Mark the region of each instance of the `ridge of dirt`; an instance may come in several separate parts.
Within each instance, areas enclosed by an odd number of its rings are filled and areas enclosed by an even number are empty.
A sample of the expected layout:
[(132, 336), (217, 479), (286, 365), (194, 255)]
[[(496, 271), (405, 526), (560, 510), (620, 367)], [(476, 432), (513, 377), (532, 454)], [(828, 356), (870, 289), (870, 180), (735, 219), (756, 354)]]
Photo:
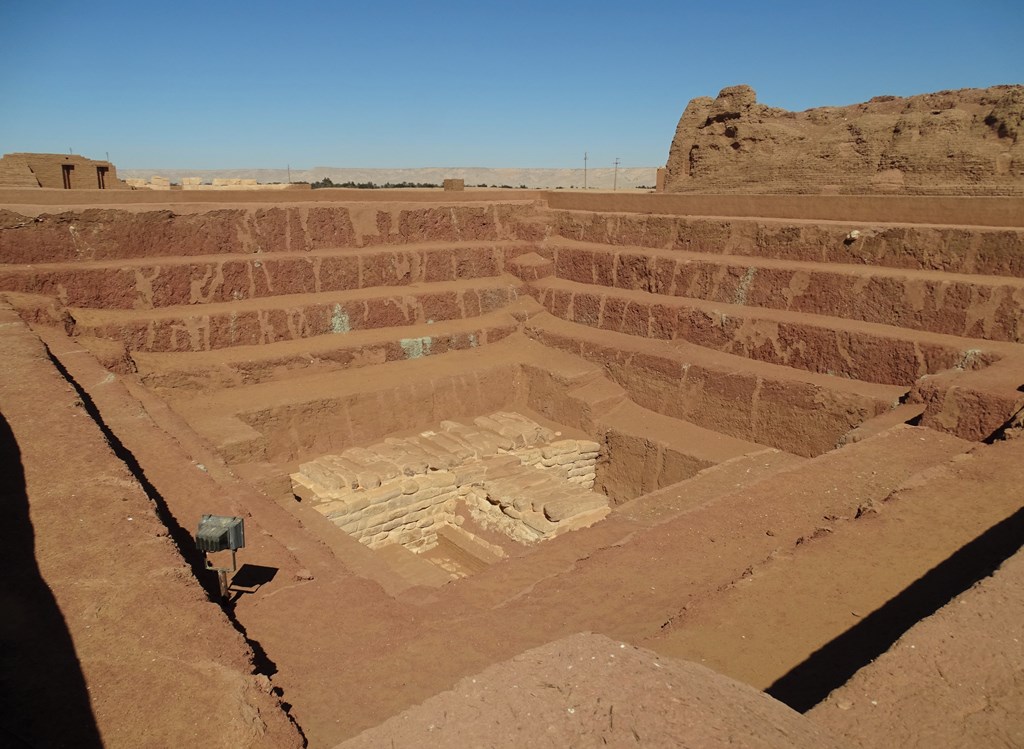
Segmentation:
[(819, 727), (756, 690), (694, 663), (660, 657), (655, 653), (594, 634), (576, 634), (527, 651), (461, 680), (453, 687), (339, 745), (335, 749), (369, 749), (373, 747), (498, 747), (669, 746), (709, 749), (822, 749), (845, 746)]

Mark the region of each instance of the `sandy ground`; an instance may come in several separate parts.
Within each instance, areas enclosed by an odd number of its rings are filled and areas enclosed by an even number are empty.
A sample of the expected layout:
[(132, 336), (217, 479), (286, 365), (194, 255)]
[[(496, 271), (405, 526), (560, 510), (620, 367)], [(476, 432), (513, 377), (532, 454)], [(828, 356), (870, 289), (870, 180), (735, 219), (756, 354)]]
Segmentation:
[[(543, 545), (443, 588), (409, 586), (386, 562), (347, 536), (331, 535), (321, 519), (240, 481), (212, 433), (198, 434), (182, 416), (189, 408), (160, 400), (131, 375), (118, 379), (57, 328), (38, 328), (65, 371), (83, 390), (80, 397), (52, 364), (32, 332), (7, 310), (0, 326), (6, 365), (0, 384), (0, 408), (7, 423), (7, 477), (4, 532), (19, 574), (7, 581), (4, 641), (19, 654), (2, 672), (7, 690), (19, 696), (5, 705), (4, 730), (22, 742), (173, 746), (185, 744), (291, 746), (302, 741), (288, 713), (314, 747), (331, 747), (435, 695), (442, 714), (496, 701), (499, 687), (467, 688), (465, 678), (541, 680), (588, 657), (608, 669), (611, 646), (629, 654), (630, 667), (608, 682), (562, 680), (559, 700), (501, 701), (502, 723), (477, 723), (479, 736), (515, 742), (523, 737), (511, 720), (525, 708), (555, 727), (552, 740), (657, 745), (740, 732), (752, 741), (826, 741), (814, 726), (766, 699), (673, 658), (701, 661), (759, 688), (783, 685), (801, 663), (825, 672), (852, 666), (830, 648), (852, 630), (860, 666), (886, 649), (901, 632), (990, 570), (1018, 546), (1022, 440), (983, 446), (948, 432), (998, 423), (1020, 395), (1012, 357), (978, 372), (962, 368), (935, 378), (934, 399), (920, 405), (939, 430), (891, 424), (835, 451), (808, 450), (805, 458), (772, 451), (698, 474), (688, 482), (657, 486), (598, 525)], [(388, 204), (354, 210), (354, 225), (329, 212), (285, 211), (258, 219), (244, 212), (145, 217), (130, 231), (103, 212), (90, 217), (87, 250), (139, 270), (134, 254), (160, 253), (167, 267), (184, 266), (177, 252), (211, 255), (228, 252), (279, 254), (331, 249), (334, 240), (360, 242), (383, 226), (395, 242), (441, 241), (446, 230), (484, 235), (498, 225), (508, 243), (540, 241), (523, 204), (501, 212), (408, 213)], [(245, 515), (250, 538), (243, 560), (264, 572), (262, 585), (222, 608), (208, 600), (209, 580), (188, 537), (203, 511)], [(214, 388), (192, 407), (232, 417), (250, 407), (255, 392), (298, 402), (348, 377), (325, 370), (306, 375), (281, 370), (264, 389)], [(962, 715), (945, 709), (946, 723), (934, 732), (945, 739), (1012, 736), (1021, 690), (1007, 686), (998, 708)], [(692, 727), (667, 693), (650, 700), (651, 681), (662, 668), (690, 684), (695, 679), (735, 707)], [(468, 356), (434, 357), (418, 369), (402, 361), (370, 364), (362, 371), (368, 385), (400, 381), (410, 371), (430, 371), (439, 383), (467, 375), (466, 361), (488, 358), (485, 346)], [(1000, 304), (960, 295), (965, 310), (936, 319), (938, 325), (998, 324), (1009, 339), (1018, 325), (1012, 289)], [(77, 233), (42, 226), (35, 242), (3, 245), (30, 266), (58, 244), (68, 264), (80, 263), (82, 223)], [(1020, 624), (1014, 608), (994, 606), (985, 626), (1011, 658)], [(905, 593), (949, 559), (960, 560), (924, 604), (910, 606)], [(904, 729), (943, 717), (908, 700), (889, 713)], [(991, 555), (956, 556), (963, 547), (1009, 520)], [(604, 694), (618, 687), (626, 698), (623, 722), (604, 726)], [(837, 723), (835, 731), (867, 746), (885, 746), (885, 735)], [(643, 435), (652, 411), (622, 409), (621, 430)], [(38, 695), (59, 672), (63, 722)], [(425, 711), (419, 728), (388, 726), (388, 737), (423, 746)], [(304, 427), (302, 412), (275, 433), (293, 452)], [(394, 415), (383, 400), (354, 412), (363, 426)], [(563, 699), (570, 686), (587, 692), (583, 727)], [(165, 291), (203, 290), (204, 282), (179, 269)], [(723, 266), (710, 287), (730, 296), (742, 277)], [(994, 669), (950, 648), (939, 653), (973, 673)], [(1014, 237), (971, 259), (997, 269)], [(844, 228), (830, 227), (806, 242), (843, 246)], [(502, 350), (511, 363), (537, 342), (509, 338)], [(650, 381), (640, 372), (619, 377), (639, 399)], [(879, 671), (874, 689), (904, 689), (893, 671)], [(146, 317), (128, 290), (118, 315)], [(248, 466), (272, 484), (283, 465)], [(383, 332), (403, 324), (392, 305), (381, 319)], [(862, 633), (856, 621), (883, 619), (885, 632)], [(932, 271), (907, 271), (913, 296)], [(384, 296), (405, 299), (409, 288), (380, 283)], [(771, 394), (759, 378), (750, 398), (763, 404)], [(580, 632), (596, 632), (615, 640), (563, 640)], [(686, 696), (697, 711), (707, 694), (692, 688)], [(785, 319), (801, 323), (815, 314), (788, 310)], [(206, 717), (212, 711), (220, 718), (212, 739)], [(513, 661), (520, 654), (554, 641), (562, 643)], [(67, 293), (70, 279), (61, 277), (52, 293)], [(776, 329), (764, 347), (787, 343)], [(91, 408), (115, 439), (108, 445)], [(885, 618), (887, 605), (913, 615)], [(657, 295), (629, 289), (623, 300)], [(269, 296), (281, 293), (265, 269)], [(311, 413), (330, 421), (331, 404)], [(580, 360), (574, 371), (585, 373), (597, 365)], [(825, 390), (807, 398), (823, 408)], [(1019, 347), (1008, 339), (996, 353)], [(882, 343), (874, 354), (893, 357)], [(262, 315), (265, 304), (245, 302)]]

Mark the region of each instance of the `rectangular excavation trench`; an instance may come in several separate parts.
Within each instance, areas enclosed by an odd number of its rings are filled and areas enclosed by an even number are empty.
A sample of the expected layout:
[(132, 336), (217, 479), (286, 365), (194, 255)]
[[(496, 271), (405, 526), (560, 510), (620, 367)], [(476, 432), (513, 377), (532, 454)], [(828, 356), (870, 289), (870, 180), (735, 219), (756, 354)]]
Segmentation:
[[(334, 532), (345, 533), (394, 562), (414, 553), (443, 570), (448, 579), (466, 576), (507, 556), (528, 553), (531, 545), (599, 521), (618, 505), (655, 490), (684, 481), (717, 464), (770, 447), (807, 456), (830, 450), (845, 434), (873, 418), (884, 417), (892, 404), (870, 399), (853, 409), (849, 399), (808, 398), (802, 386), (787, 390), (785, 382), (761, 389), (764, 434), (771, 431), (773, 416), (780, 413), (773, 445), (750, 437), (743, 439), (692, 424), (678, 408), (662, 408), (634, 386), (623, 387), (614, 369), (516, 334), (488, 347), (377, 365), (370, 374), (338, 373), (290, 378), (188, 399), (184, 415), (197, 431), (218, 443), (222, 455), (244, 475), (261, 477), (255, 483), (288, 505), (298, 502), (318, 510)], [(404, 440), (445, 434), (447, 429), (480, 429), (480, 421), (499, 413), (523, 415), (549, 434), (546, 442), (515, 443), (466, 460), (430, 463), (429, 455), (402, 464), (395, 452)], [(575, 496), (577, 512), (567, 513), (530, 497), (504, 496), (500, 480), (486, 480), (486, 473), (527, 484), (548, 463), (573, 450), (590, 463), (569, 468), (563, 480), (585, 476), (599, 504)], [(701, 422), (727, 425), (745, 408), (737, 398), (706, 397)], [(379, 448), (391, 453), (390, 467), (361, 482), (351, 459)], [(342, 477), (328, 478), (311, 466), (319, 461), (333, 462)], [(807, 433), (824, 429), (824, 436), (808, 448)], [(523, 450), (537, 452), (532, 463), (523, 459)], [(645, 366), (636, 367), (637, 378), (650, 374)], [(551, 486), (536, 491), (558, 494)]]

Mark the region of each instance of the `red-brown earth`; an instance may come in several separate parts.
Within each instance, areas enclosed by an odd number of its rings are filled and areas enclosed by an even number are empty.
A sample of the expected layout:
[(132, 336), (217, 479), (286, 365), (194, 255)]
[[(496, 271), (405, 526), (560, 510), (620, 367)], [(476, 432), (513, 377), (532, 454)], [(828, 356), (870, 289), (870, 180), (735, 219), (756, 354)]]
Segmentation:
[[(45, 743), (56, 728), (110, 745), (289, 745), (334, 746), (494, 666), (503, 681), (521, 672), (538, 684), (583, 652), (571, 635), (592, 632), (654, 651), (693, 695), (704, 677), (676, 658), (699, 662), (801, 710), (830, 699), (803, 718), (764, 697), (758, 711), (722, 706), (713, 740), (741, 727), (750, 736), (831, 736), (837, 745), (884, 746), (888, 735), (927, 736), (932, 747), (1021, 734), (1020, 615), (1006, 604), (964, 623), (957, 594), (976, 583), (1016, 596), (1023, 497), (1020, 422), (1024, 399), (1024, 230), (1013, 223), (972, 225), (972, 203), (962, 203), (948, 224), (916, 221), (912, 204), (892, 203), (886, 222), (824, 219), (808, 201), (804, 219), (780, 216), (752, 198), (744, 214), (721, 217), (664, 212), (608, 210), (608, 196), (593, 196), (598, 210), (551, 208), (544, 197), (502, 202), (468, 193), (458, 200), (263, 203), (239, 194), (234, 202), (139, 204), (60, 210), (9, 201), (0, 215), (0, 284), (11, 307), (0, 326), (5, 353), (0, 405), (11, 432), (7, 460), (25, 473), (4, 494), (15, 519), (3, 531), (36, 613), (13, 619), (5, 639), (19, 655), (2, 674), (10, 690), (60, 672), (66, 708), (28, 698), (7, 702), (3, 726), (18, 739)], [(500, 410), (515, 410), (567, 435), (601, 443), (597, 486), (614, 505), (607, 520), (532, 547), (507, 546), (507, 558), (456, 581), (402, 546), (370, 551), (292, 495), (288, 476), (302, 461)], [(999, 672), (949, 641), (931, 656), (943, 671), (971, 674), (971, 713), (930, 711), (896, 672), (869, 665), (906, 632), (918, 648), (940, 636), (931, 621), (978, 633), (1010, 666)], [(221, 605), (191, 537), (202, 513), (244, 516), (247, 542), (231, 602)], [(508, 694), (500, 715), (473, 725), (494, 745), (537, 740), (548, 726), (516, 719), (537, 697)], [(666, 705), (643, 719), (649, 746), (698, 742)], [(653, 677), (647, 667), (624, 671), (614, 684), (588, 687), (592, 701), (620, 689), (639, 716)], [(578, 731), (566, 723), (553, 735), (585, 745), (636, 737), (598, 727), (595, 718)], [(841, 689), (898, 693), (877, 730), (876, 714)], [(403, 717), (362, 740), (432, 741)], [(932, 682), (920, 677), (915, 691), (955, 702), (965, 680)], [(482, 697), (440, 696), (461, 711)], [(42, 669), (39, 642), (61, 642)], [(515, 657), (546, 644), (547, 661)]]

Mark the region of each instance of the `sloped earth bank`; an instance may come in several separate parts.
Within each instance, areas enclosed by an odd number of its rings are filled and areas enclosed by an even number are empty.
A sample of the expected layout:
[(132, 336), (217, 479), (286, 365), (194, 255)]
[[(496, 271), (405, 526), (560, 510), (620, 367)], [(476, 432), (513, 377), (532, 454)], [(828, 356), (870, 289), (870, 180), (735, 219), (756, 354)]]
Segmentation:
[[(54, 216), (5, 213), (0, 219), (0, 285), (46, 347), (10, 312), (0, 331), (13, 353), (3, 373), (4, 408), (27, 480), (16, 523), (24, 569), (53, 620), (65, 619), (62, 663), (81, 662), (66, 681), (68, 714), (111, 745), (192, 743), (285, 746), (301, 741), (291, 716), (314, 747), (332, 746), (523, 652), (584, 631), (652, 649), (680, 681), (708, 679), (739, 700), (720, 716), (722, 732), (755, 733), (752, 715), (798, 738), (817, 729), (771, 702), (759, 713), (723, 680), (671, 659), (698, 661), (805, 710), (890, 646), (901, 633), (986, 575), (1019, 547), (1023, 441), (1017, 438), (1023, 394), (1021, 230), (992, 227), (867, 227), (844, 223), (551, 211), (530, 201), (433, 206), (378, 203), (74, 211)], [(600, 443), (596, 481), (614, 505), (605, 521), (529, 547), (505, 543), (501, 561), (464, 558), (474, 574), (450, 583), (431, 561), (393, 545), (372, 551), (293, 495), (288, 476), (308, 461), (507, 409), (566, 437)], [(191, 537), (201, 513), (245, 516), (247, 543), (230, 603), (222, 609)], [(1018, 688), (1007, 687), (999, 709), (946, 717), (934, 734), (951, 745), (964, 737), (1012, 734)], [(674, 744), (681, 714), (642, 717), (643, 703), (633, 700), (633, 727)], [(1010, 655), (1020, 624), (993, 611), (993, 650)], [(47, 714), (12, 703), (12, 724), (47, 738)], [(610, 645), (566, 641), (543, 652), (556, 665)], [(651, 687), (649, 664), (621, 675), (625, 693)], [(890, 713), (911, 728), (924, 714), (909, 700)], [(587, 721), (595, 742), (634, 736)], [(881, 739), (842, 725), (848, 739), (879, 747)], [(49, 379), (82, 401), (67, 407)], [(524, 721), (495, 740), (544, 726)], [(32, 675), (32, 661), (21, 662), (15, 681)], [(115, 481), (95, 474), (110, 460)], [(31, 644), (24, 624), (11, 640)]]
[(284, 713), (267, 677), (254, 674), (254, 653), (217, 604), (211, 602), (180, 553), (154, 503), (93, 418), (81, 396), (53, 364), (46, 349), (9, 308), (0, 311), (0, 346), (4, 363), (0, 380), (0, 437), (4, 453), (0, 538), (5, 570), (0, 587), (0, 693), (0, 744), (14, 747), (75, 746), (137, 747), (141, 746), (298, 747), (303, 739)]

